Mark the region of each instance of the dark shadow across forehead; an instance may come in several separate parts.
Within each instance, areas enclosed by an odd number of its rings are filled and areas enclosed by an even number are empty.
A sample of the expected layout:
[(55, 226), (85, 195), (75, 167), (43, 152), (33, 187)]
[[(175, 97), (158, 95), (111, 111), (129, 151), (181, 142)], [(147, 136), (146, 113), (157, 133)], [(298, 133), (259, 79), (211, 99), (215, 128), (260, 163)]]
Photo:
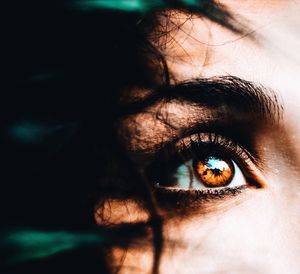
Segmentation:
[(248, 152), (252, 161), (262, 167), (262, 162), (257, 145), (257, 138), (266, 132), (272, 132), (280, 128), (283, 114), (283, 107), (274, 91), (257, 84), (232, 76), (224, 76), (205, 79), (199, 79), (160, 88), (151, 92), (141, 99), (136, 98), (135, 101), (123, 106), (118, 126), (119, 137), (124, 141), (124, 145), (134, 159), (140, 162), (144, 162), (154, 156), (164, 152), (166, 147), (171, 146), (183, 139), (194, 134), (205, 133), (213, 133), (228, 138), (241, 145)]

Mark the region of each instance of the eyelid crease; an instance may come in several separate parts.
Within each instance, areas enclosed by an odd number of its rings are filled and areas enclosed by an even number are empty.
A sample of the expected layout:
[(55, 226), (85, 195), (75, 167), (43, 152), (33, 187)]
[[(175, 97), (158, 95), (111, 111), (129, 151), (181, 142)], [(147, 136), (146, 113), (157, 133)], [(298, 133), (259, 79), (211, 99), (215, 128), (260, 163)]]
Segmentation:
[(187, 151), (192, 149), (196, 147), (194, 146), (211, 145), (222, 146), (227, 149), (233, 151), (238, 154), (238, 156), (243, 158), (244, 161), (251, 160), (251, 161), (256, 163), (256, 155), (252, 155), (252, 153), (245, 148), (243, 147), (239, 144), (221, 135), (213, 133), (209, 133), (201, 132), (203, 133), (199, 133), (191, 135), (180, 140), (179, 142), (175, 144), (175, 146), (179, 153), (181, 153), (181, 151)]

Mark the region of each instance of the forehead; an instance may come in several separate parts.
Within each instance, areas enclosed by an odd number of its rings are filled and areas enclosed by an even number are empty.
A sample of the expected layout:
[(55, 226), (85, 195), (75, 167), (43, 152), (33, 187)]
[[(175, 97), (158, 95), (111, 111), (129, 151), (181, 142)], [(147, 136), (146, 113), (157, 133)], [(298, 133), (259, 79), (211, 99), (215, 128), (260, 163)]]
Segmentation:
[[(237, 22), (247, 26), (247, 32), (243, 34), (233, 32), (203, 17), (176, 11), (169, 11), (165, 14), (161, 14), (161, 21), (156, 30), (163, 35), (151, 37), (158, 38), (152, 41), (162, 52), (171, 75), (171, 83), (175, 84), (197, 78), (205, 78), (231, 75), (262, 85), (275, 91), (284, 102), (286, 117), (286, 123), (297, 124), (300, 117), (300, 112), (295, 112), (295, 104), (300, 101), (300, 84), (298, 80), (300, 72), (300, 59), (298, 53), (300, 42), (300, 37), (299, 33), (300, 25), (299, 19), (300, 9), (299, 1), (260, 1), (220, 1), (235, 16)], [(148, 91), (139, 90), (128, 93), (128, 97), (135, 96), (146, 96)], [(175, 112), (179, 111), (177, 107)]]
[[(271, 0), (267, 1), (220, 1), (234, 16), (238, 25), (244, 27), (244, 33), (235, 33), (203, 17), (172, 11), (168, 12), (167, 17), (163, 13), (162, 18), (163, 23), (159, 24), (158, 31), (162, 30), (158, 40), (153, 42), (163, 53), (170, 71), (176, 81), (182, 81), (199, 77), (209, 77), (217, 75), (233, 75), (250, 80), (264, 83), (270, 81), (269, 74), (265, 71), (267, 67), (277, 70), (281, 61), (298, 60), (290, 55), (298, 51), (298, 36), (300, 7), (296, 1), (278, 1)], [(260, 78), (255, 77), (261, 69)]]
[(234, 15), (238, 22), (246, 26), (248, 31), (243, 34), (235, 33), (203, 17), (170, 10), (167, 14), (162, 14), (162, 21), (158, 26), (158, 30), (162, 29), (160, 37), (153, 42), (163, 54), (172, 77), (170, 82), (177, 83), (197, 78), (205, 78), (217, 76), (231, 75), (263, 85), (275, 91), (284, 101), (286, 116), (286, 123), (297, 124), (300, 117), (300, 112), (295, 112), (295, 104), (300, 101), (300, 81), (297, 80), (300, 73), (300, 59), (298, 54), (300, 42), (300, 37), (299, 33), (300, 25), (299, 19), (300, 11), (299, 1), (282, 1), (278, 0), (264, 1), (231, 1), (219, 1)]
[(245, 9), (251, 10), (252, 9), (257, 10), (257, 8), (281, 8), (286, 5), (295, 3), (297, 1), (287, 0), (234, 0), (236, 1), (228, 0), (222, 0), (218, 2), (229, 7)]

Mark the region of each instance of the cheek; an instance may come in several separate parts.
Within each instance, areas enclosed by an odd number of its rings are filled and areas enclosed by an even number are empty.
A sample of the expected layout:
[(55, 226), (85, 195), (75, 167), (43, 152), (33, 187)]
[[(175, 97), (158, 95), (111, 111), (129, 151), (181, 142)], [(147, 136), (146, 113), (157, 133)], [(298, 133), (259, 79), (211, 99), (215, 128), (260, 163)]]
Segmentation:
[[(172, 268), (180, 273), (185, 269), (185, 273), (279, 273), (295, 273), (300, 266), (296, 264), (300, 260), (299, 245), (299, 229), (295, 230), (295, 225), (290, 213), (294, 210), (295, 204), (288, 204), (289, 197), (282, 198), (277, 193), (273, 193), (267, 190), (258, 191), (253, 189), (253, 193), (246, 194), (250, 197), (238, 205), (233, 207), (225, 212), (203, 216), (195, 217), (182, 223), (177, 223), (173, 221), (167, 224), (165, 231), (166, 237), (166, 246), (163, 254), (162, 263), (162, 273), (168, 273), (168, 269)], [(278, 268), (283, 271), (278, 272)]]
[[(176, 218), (166, 221), (164, 227), (164, 247), (161, 254), (160, 267), (161, 273), (290, 273), (296, 273), (299, 268), (300, 250), (299, 230), (295, 224), (297, 212), (300, 217), (300, 209), (296, 212), (295, 207), (295, 201), (290, 200), (290, 197), (282, 195), (273, 190), (266, 189), (264, 190), (249, 190), (242, 202), (232, 203), (223, 211), (219, 209), (206, 214), (184, 218)], [(116, 265), (121, 267), (121, 273), (151, 273), (153, 261), (154, 250), (150, 243), (146, 244), (140, 242), (132, 245), (126, 250), (118, 248), (112, 249), (112, 257)]]

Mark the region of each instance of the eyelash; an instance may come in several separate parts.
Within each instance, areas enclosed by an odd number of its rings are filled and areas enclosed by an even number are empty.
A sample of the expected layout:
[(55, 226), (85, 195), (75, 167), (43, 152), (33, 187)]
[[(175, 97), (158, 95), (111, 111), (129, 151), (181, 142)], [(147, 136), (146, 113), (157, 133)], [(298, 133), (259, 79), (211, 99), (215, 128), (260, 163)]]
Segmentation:
[(225, 187), (220, 189), (192, 190), (184, 190), (180, 189), (176, 190), (167, 190), (158, 186), (157, 181), (163, 181), (166, 177), (170, 176), (176, 167), (185, 162), (196, 157), (200, 159), (210, 155), (225, 157), (234, 161), (235, 161), (241, 170), (248, 184), (248, 187), (253, 187), (259, 188), (264, 185), (257, 175), (257, 169), (255, 164), (258, 160), (256, 155), (251, 154), (249, 151), (239, 144), (221, 135), (213, 133), (198, 133), (182, 139), (173, 145), (168, 146), (164, 149), (155, 162), (156, 164), (149, 168), (150, 179), (154, 184), (154, 190), (157, 192), (172, 194), (180, 193), (180, 195), (190, 197), (195, 195), (202, 199), (209, 198), (225, 198), (225, 196), (233, 196), (243, 191), (245, 187)]

